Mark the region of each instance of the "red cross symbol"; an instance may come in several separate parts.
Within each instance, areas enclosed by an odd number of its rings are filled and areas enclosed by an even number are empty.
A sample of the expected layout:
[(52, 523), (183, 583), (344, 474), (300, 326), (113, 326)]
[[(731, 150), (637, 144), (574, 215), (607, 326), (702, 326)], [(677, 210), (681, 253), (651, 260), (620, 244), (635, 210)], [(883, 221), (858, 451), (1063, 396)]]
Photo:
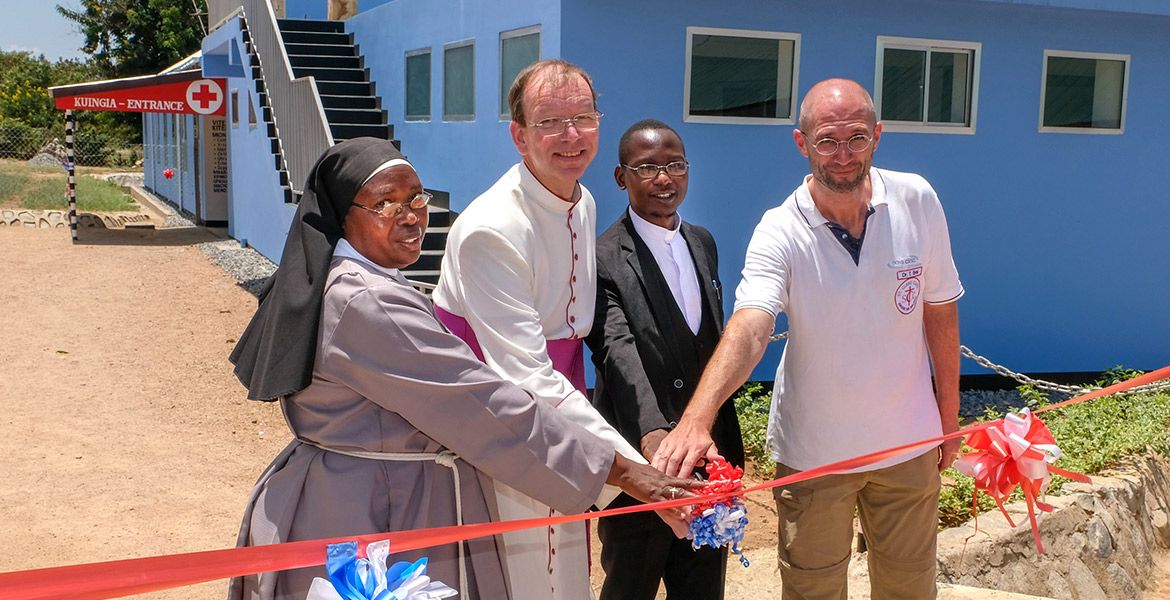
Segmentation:
[(200, 105), (200, 108), (205, 109), (209, 108), (211, 104), (219, 100), (219, 90), (211, 87), (208, 83), (202, 83), (197, 92), (192, 95), (192, 99)]
[(220, 110), (223, 104), (223, 92), (220, 84), (213, 80), (204, 79), (191, 82), (187, 87), (185, 96), (189, 107), (196, 113), (205, 115), (215, 113)]

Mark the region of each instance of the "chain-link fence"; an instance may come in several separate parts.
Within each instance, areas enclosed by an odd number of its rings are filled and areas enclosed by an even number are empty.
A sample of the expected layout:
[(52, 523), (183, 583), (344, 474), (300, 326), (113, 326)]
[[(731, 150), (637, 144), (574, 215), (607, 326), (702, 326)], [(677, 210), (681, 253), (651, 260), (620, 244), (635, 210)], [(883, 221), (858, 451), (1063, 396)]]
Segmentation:
[[(39, 211), (64, 209), (67, 205), (66, 195), (68, 155), (65, 142), (65, 128), (37, 129), (11, 119), (2, 119), (0, 123), (0, 208), (8, 212), (24, 210)], [(117, 192), (86, 176), (108, 172), (140, 170), (143, 153), (141, 144), (133, 144), (122, 138), (99, 131), (88, 130), (80, 122), (74, 137), (74, 156), (81, 206), (93, 210), (124, 210), (130, 205), (128, 197), (123, 201)]]
[[(985, 357), (974, 352), (965, 345), (960, 345), (960, 353), (964, 357), (972, 360), (982, 367), (991, 370), (997, 374), (1015, 381), (1021, 385), (1029, 385), (1040, 391), (1067, 397), (1078, 396), (1101, 388), (1097, 386), (1069, 386), (1032, 378), (1024, 374), (1016, 372)], [(1120, 393), (1127, 395), (1131, 394), (1154, 393), (1170, 390), (1170, 379), (1141, 385)], [(768, 342), (775, 342), (788, 339), (788, 332), (782, 332), (771, 336)]]

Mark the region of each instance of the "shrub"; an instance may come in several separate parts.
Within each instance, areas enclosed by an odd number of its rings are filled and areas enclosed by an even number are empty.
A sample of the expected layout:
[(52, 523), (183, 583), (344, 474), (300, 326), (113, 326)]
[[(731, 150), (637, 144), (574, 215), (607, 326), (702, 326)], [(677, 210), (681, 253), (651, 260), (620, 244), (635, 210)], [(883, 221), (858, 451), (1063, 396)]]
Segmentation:
[(46, 140), (46, 133), (42, 130), (34, 128), (17, 119), (7, 118), (0, 118), (0, 158), (14, 159), (24, 161), (33, 157)]
[(762, 473), (770, 477), (776, 468), (766, 445), (766, 438), (772, 391), (759, 382), (747, 382), (733, 399), (741, 427), (746, 455)]

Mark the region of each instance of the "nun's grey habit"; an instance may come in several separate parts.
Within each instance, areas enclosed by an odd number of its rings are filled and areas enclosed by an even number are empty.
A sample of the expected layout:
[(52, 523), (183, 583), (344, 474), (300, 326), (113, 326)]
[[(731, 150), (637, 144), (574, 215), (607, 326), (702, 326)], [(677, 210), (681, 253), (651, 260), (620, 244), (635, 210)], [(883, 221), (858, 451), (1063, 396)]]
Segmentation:
[[(400, 155), (384, 140), (348, 140), (328, 150), (315, 166), (293, 223), (280, 266), (258, 311), (232, 357), (252, 399), (279, 399), (295, 439), (261, 475), (248, 504), (237, 544), (252, 545), (454, 525), (460, 498), (463, 523), (485, 522), (497, 517), (492, 479), (498, 479), (568, 514), (585, 510), (597, 499), (613, 459), (612, 448), (511, 384), (504, 383), (436, 320), (429, 300), (409, 286), (397, 271), (372, 264), (355, 252), (335, 252), (344, 216), (361, 184), (380, 165)], [(428, 575), (479, 599), (507, 599), (506, 567), (497, 538), (466, 541), (465, 583), (461, 583), (457, 544), (390, 556), (391, 562), (429, 556)], [(304, 599), (313, 576), (325, 577), (324, 566), (234, 579), (229, 592), (230, 599)], [(452, 452), (458, 459), (432, 458)]]

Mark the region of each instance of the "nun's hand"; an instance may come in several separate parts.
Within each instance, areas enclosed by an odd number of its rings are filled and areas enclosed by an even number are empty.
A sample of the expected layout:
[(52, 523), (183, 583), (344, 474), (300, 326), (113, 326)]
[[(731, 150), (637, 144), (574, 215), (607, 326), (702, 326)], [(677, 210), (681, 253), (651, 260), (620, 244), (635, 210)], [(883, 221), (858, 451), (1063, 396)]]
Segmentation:
[[(649, 503), (695, 497), (692, 491), (705, 487), (706, 483), (693, 479), (684, 479), (668, 476), (648, 465), (636, 463), (615, 452), (615, 459), (607, 482), (620, 487), (629, 495), (641, 501)], [(686, 506), (654, 510), (670, 528), (680, 539), (686, 534), (688, 526), (686, 519), (690, 509)]]

